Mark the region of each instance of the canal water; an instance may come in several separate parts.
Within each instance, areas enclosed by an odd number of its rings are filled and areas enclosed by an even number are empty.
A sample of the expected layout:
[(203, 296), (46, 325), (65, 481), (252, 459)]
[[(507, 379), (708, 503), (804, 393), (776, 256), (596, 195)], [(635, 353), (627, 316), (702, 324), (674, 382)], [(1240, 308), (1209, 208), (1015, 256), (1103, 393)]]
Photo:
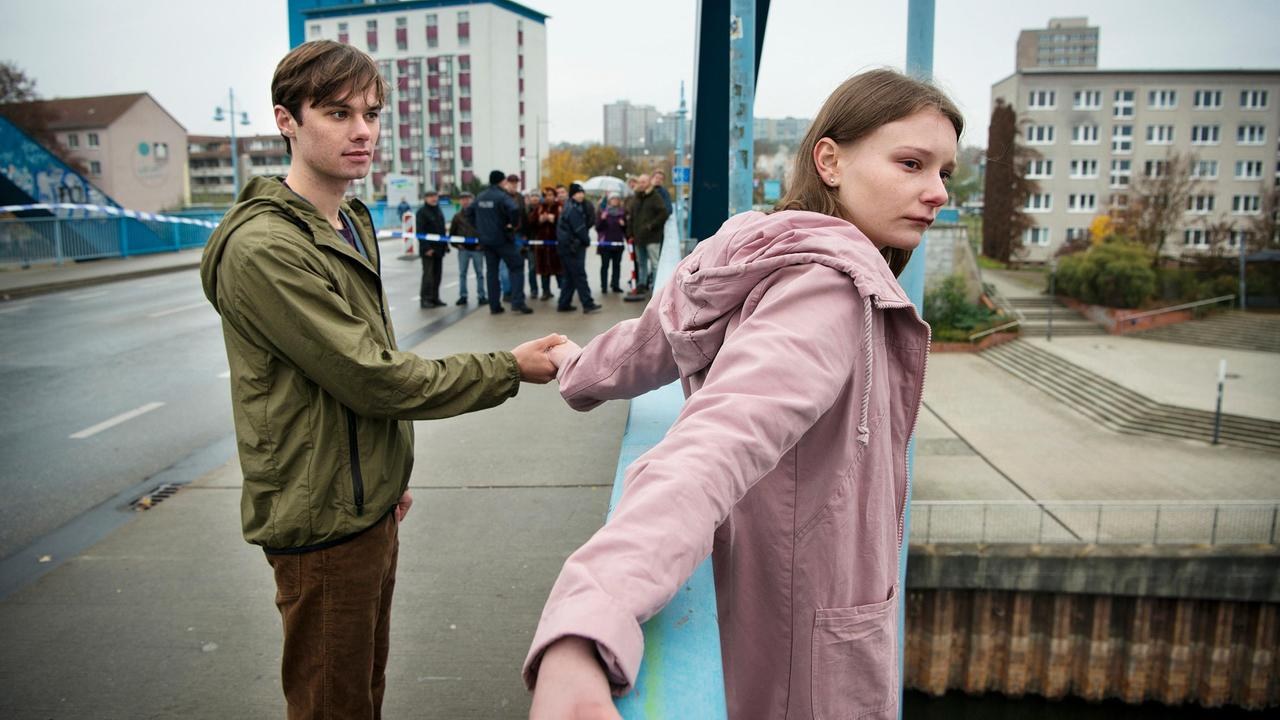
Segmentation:
[(1277, 717), (1264, 712), (1249, 712), (1236, 707), (1208, 709), (1193, 705), (1172, 707), (1150, 702), (1137, 706), (1111, 700), (1097, 703), (1073, 698), (1051, 701), (1035, 696), (1012, 698), (993, 693), (982, 696), (971, 696), (954, 692), (937, 698), (920, 692), (908, 691), (904, 695), (903, 720), (1199, 720), (1209, 718), (1216, 720), (1259, 720), (1264, 717)]

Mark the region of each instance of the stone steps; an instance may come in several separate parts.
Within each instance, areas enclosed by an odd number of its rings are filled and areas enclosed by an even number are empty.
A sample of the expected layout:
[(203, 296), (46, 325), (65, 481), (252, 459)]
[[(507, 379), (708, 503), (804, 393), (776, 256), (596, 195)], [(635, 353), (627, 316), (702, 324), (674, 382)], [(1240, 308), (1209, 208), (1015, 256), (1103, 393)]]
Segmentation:
[(1132, 337), (1166, 342), (1267, 352), (1280, 352), (1280, 315), (1259, 315), (1235, 311), (1215, 315), (1211, 317), (1134, 333)]
[[(1084, 415), (1107, 427), (1120, 432), (1161, 435), (1205, 442), (1212, 441), (1214, 416), (1211, 412), (1162, 404), (1023, 341), (1015, 341), (990, 348), (981, 354), (984, 358)], [(1280, 422), (1223, 413), (1219, 441), (1224, 444), (1280, 452)]]

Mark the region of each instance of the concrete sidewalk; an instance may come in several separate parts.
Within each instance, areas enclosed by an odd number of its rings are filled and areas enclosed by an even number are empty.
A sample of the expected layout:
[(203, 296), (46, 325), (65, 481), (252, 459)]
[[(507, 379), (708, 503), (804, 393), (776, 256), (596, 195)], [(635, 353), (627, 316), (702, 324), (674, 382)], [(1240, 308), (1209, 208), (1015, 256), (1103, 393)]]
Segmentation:
[(196, 268), (201, 260), (202, 248), (194, 248), (181, 251), (132, 256), (127, 258), (109, 258), (79, 262), (67, 259), (60, 266), (51, 262), (35, 264), (27, 268), (11, 265), (0, 265), (0, 300), (7, 300), (104, 283), (119, 281)]

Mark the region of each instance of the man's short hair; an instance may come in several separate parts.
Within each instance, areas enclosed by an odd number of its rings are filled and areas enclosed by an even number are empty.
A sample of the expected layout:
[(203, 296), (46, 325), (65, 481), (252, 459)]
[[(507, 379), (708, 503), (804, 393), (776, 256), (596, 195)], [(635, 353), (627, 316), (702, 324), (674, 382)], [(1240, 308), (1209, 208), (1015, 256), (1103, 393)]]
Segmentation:
[[(366, 92), (372, 90), (379, 105), (385, 103), (386, 87), (375, 63), (369, 55), (349, 45), (329, 40), (319, 40), (304, 43), (293, 49), (280, 61), (273, 76), (271, 89), (273, 105), (283, 106), (300, 126), (304, 102), (314, 108), (330, 102), (345, 100), (351, 92)], [(287, 151), (291, 154), (290, 139), (285, 137)]]
[(492, 170), (489, 175), (489, 183), (492, 185), (498, 185), (506, 180), (506, 174), (500, 170)]

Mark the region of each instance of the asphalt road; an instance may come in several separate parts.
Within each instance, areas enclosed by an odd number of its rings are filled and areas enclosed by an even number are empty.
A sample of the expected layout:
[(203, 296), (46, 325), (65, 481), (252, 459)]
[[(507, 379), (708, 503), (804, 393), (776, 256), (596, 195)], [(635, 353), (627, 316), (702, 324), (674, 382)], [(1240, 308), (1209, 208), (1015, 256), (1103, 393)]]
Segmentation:
[[(196, 270), (109, 284), (0, 304), (0, 491), (0, 561), (120, 494), (165, 472), (215, 447), (234, 449), (226, 360), (217, 314), (204, 298)], [(382, 242), (384, 284), (398, 338), (415, 344), (464, 314), (452, 306), (420, 311), (417, 300), (421, 263), (395, 259), (400, 241)], [(441, 296), (450, 303), (457, 297), (456, 254), (446, 257)]]

